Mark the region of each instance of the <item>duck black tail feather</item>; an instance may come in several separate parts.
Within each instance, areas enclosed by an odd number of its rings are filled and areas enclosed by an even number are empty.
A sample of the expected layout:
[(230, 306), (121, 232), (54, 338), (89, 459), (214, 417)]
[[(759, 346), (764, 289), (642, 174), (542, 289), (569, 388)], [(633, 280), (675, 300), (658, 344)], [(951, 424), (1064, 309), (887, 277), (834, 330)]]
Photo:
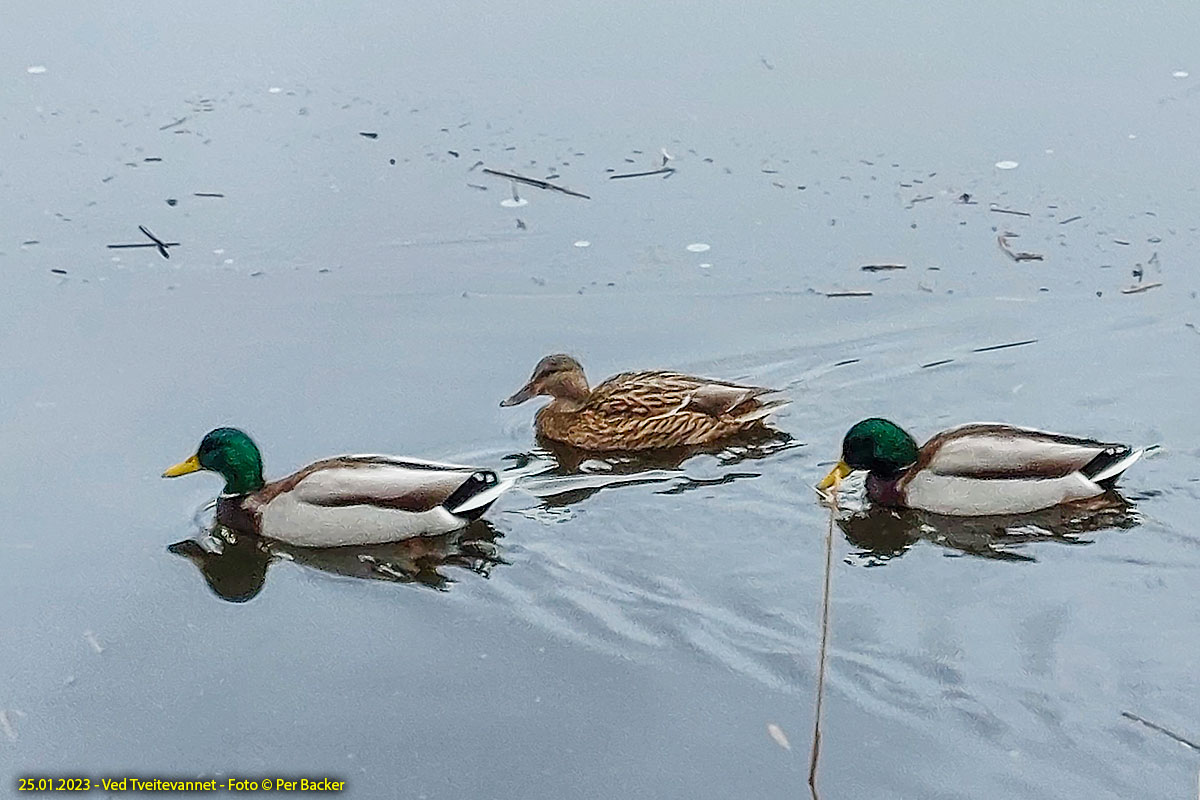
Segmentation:
[(451, 513), (469, 520), (474, 520), (480, 517), (495, 500), (511, 486), (511, 481), (501, 481), (494, 471), (488, 470), (477, 470), (441, 504)]
[(1144, 455), (1145, 449), (1134, 450), (1126, 445), (1113, 445), (1087, 463), (1080, 471), (1084, 475), (1097, 484), (1107, 489), (1112, 488), (1121, 474)]

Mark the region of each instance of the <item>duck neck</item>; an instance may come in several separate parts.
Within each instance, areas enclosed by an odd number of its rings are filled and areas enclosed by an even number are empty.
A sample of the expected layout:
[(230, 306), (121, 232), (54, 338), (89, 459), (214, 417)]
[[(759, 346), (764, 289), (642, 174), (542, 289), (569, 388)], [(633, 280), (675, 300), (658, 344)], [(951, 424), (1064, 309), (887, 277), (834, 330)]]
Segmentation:
[(883, 506), (894, 507), (899, 507), (903, 505), (903, 497), (899, 486), (899, 482), (903, 472), (892, 475), (882, 475), (871, 471), (867, 476), (866, 481), (867, 495), (872, 502)]
[(229, 495), (243, 495), (257, 491), (265, 485), (260, 457), (254, 452), (253, 457), (249, 457), (243, 460), (229, 460), (220, 471), (226, 482), (223, 493)]
[(544, 411), (551, 414), (562, 413), (572, 413), (578, 411), (583, 405), (583, 401), (576, 398), (555, 396), (545, 407)]
[(586, 379), (582, 373), (571, 373), (561, 377), (552, 388), (552, 395), (553, 399), (550, 405), (554, 407), (555, 411), (576, 411), (587, 401), (591, 393)]

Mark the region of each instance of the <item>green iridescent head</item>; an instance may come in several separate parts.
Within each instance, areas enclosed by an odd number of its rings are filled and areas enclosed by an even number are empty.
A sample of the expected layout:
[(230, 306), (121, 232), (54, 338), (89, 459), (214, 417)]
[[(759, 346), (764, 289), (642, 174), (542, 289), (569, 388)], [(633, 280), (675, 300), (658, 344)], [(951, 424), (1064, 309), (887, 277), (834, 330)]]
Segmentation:
[(846, 434), (843, 441), (842, 460), (853, 469), (869, 471), (885, 477), (896, 475), (915, 463), (918, 457), (918, 445), (910, 435), (893, 422), (880, 418), (870, 418), (855, 424)]
[(866, 470), (885, 479), (897, 476), (917, 461), (919, 448), (915, 440), (894, 422), (880, 418), (869, 418), (856, 423), (847, 433), (843, 440), (841, 460), (818, 485), (819, 489), (824, 490), (834, 486), (854, 470)]
[(258, 490), (264, 486), (262, 461), (260, 451), (247, 434), (237, 428), (223, 427), (210, 431), (203, 439), (196, 454), (163, 472), (163, 477), (174, 477), (202, 470), (214, 471), (226, 479), (225, 494), (244, 494)]

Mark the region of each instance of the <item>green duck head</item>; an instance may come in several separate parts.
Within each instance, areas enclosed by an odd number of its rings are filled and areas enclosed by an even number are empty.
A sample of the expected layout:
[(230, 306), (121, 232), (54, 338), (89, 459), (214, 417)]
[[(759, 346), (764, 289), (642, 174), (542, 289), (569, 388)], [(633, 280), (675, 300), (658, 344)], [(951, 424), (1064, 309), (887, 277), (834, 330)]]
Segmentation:
[(262, 459), (258, 448), (247, 434), (236, 428), (222, 427), (210, 431), (203, 439), (196, 454), (165, 471), (162, 477), (175, 477), (202, 470), (214, 471), (226, 479), (225, 494), (244, 494), (256, 491), (264, 486)]
[(817, 486), (822, 490), (828, 489), (855, 470), (865, 470), (882, 478), (894, 478), (917, 461), (919, 448), (915, 440), (894, 422), (880, 418), (869, 418), (856, 423), (846, 434), (843, 440), (841, 460)]

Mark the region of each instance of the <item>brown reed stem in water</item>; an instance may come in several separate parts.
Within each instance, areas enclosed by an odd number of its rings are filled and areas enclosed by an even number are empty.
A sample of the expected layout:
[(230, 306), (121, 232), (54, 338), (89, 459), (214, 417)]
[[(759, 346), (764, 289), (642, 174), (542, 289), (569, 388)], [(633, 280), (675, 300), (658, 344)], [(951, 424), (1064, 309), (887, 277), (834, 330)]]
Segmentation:
[(822, 605), (821, 638), (819, 652), (817, 679), (816, 701), (809, 776), (808, 781), (813, 800), (818, 800), (816, 785), (816, 775), (820, 753), (823, 700), (829, 633), (834, 518), (837, 511), (836, 493), (837, 489), (835, 484), (826, 538), (825, 566)]

